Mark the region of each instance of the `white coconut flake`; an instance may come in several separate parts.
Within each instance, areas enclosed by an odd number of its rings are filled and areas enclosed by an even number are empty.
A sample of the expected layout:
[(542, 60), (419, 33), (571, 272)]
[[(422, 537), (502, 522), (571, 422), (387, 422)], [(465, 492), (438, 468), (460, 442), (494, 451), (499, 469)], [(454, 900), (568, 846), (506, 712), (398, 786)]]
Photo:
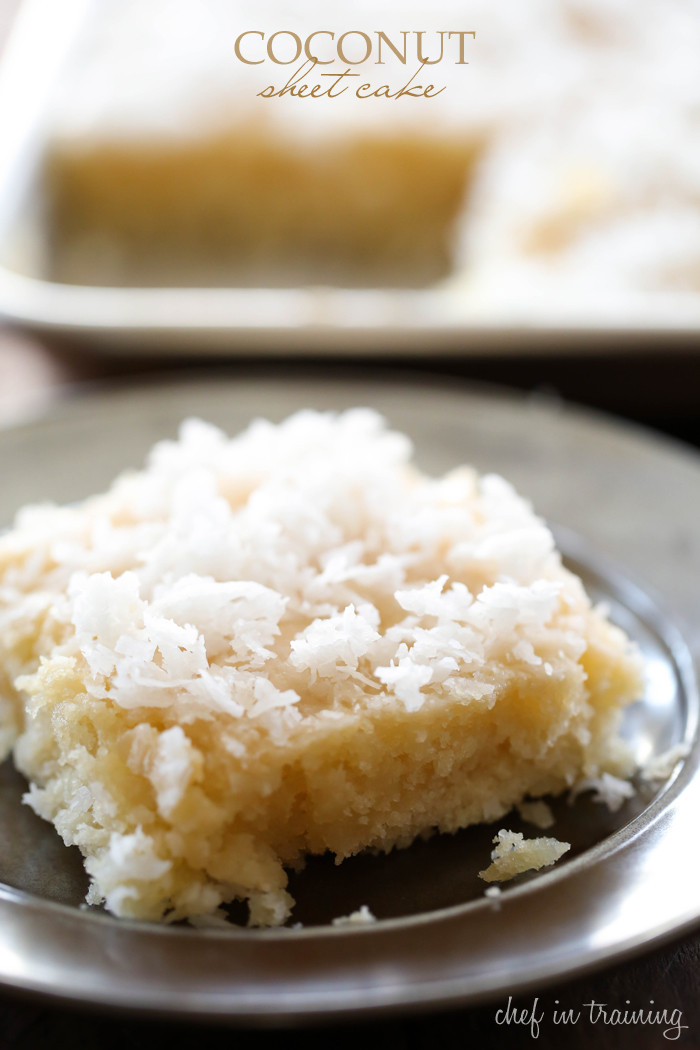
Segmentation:
[(606, 772), (599, 776), (583, 778), (573, 788), (570, 796), (572, 801), (583, 792), (593, 791), (593, 801), (606, 805), (611, 812), (619, 811), (624, 802), (635, 796), (635, 787), (629, 782)]
[(691, 750), (690, 743), (683, 742), (673, 746), (661, 754), (652, 758), (644, 764), (641, 770), (642, 779), (646, 781), (663, 781), (668, 779), (672, 774), (680, 761), (687, 757)]
[(367, 905), (362, 905), (360, 908), (345, 916), (336, 917), (332, 921), (332, 926), (346, 928), (361, 927), (375, 924), (378, 921)]
[(174, 726), (158, 735), (150, 778), (155, 788), (158, 811), (168, 819), (174, 810), (183, 797), (195, 769), (192, 745), (180, 726)]
[(261, 666), (274, 655), (268, 648), (279, 633), (279, 624), (288, 600), (272, 589), (250, 581), (219, 582), (210, 577), (188, 574), (172, 584), (155, 588), (152, 608), (155, 613), (171, 619), (181, 626), (193, 625), (203, 637), (208, 659), (232, 655), (238, 663), (245, 663), (251, 667)]
[(263, 678), (257, 678), (254, 685), (255, 702), (248, 712), (249, 717), (255, 718), (274, 709), (286, 709), (299, 702), (300, 698), (294, 690), (279, 690), (269, 681)]
[(512, 649), (513, 655), (516, 659), (533, 666), (539, 666), (542, 662), (542, 658), (535, 653), (534, 648), (531, 642), (521, 638)]
[(351, 604), (340, 613), (326, 618), (313, 621), (291, 644), (290, 663), (299, 670), (310, 670), (320, 677), (324, 677), (356, 670), (360, 659), (366, 654), (372, 644), (381, 638), (377, 631), (378, 615), (372, 606), (365, 604), (359, 611)]
[(425, 702), (425, 697), (420, 690), (433, 679), (433, 672), (431, 667), (414, 663), (409, 654), (400, 658), (397, 663), (375, 669), (375, 676), (391, 689), (394, 694), (404, 705), (407, 711), (411, 712), (419, 710)]
[(110, 836), (107, 854), (96, 862), (95, 867), (106, 869), (109, 874), (109, 880), (114, 882), (143, 881), (159, 880), (172, 866), (171, 861), (158, 858), (155, 852), (153, 840), (139, 827), (135, 832), (126, 835), (115, 832)]

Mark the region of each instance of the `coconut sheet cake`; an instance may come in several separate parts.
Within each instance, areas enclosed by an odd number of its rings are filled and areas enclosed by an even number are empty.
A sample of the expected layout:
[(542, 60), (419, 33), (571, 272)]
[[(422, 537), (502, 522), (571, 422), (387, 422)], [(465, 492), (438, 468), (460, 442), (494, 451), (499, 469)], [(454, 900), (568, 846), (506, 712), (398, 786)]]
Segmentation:
[(303, 411), (276, 425), (259, 419), (233, 440), (202, 420), (186, 420), (177, 439), (157, 443), (142, 470), (118, 477), (107, 493), (73, 505), (26, 507), (0, 542), (0, 743), (31, 783), (25, 800), (83, 854), (91, 882), (88, 899), (119, 916), (168, 921), (211, 915), (233, 899), (248, 902), (251, 925), (280, 925), (292, 910), (286, 875), (309, 855), (331, 851), (339, 861), (360, 851), (408, 847), (419, 836), (501, 819), (518, 803), (566, 790), (594, 777), (629, 775), (630, 758), (617, 733), (622, 709), (641, 692), (641, 663), (630, 640), (588, 600), (580, 580), (564, 567), (549, 529), (504, 479), (462, 467), (435, 479), (414, 467), (410, 442), (367, 408), (338, 414)]

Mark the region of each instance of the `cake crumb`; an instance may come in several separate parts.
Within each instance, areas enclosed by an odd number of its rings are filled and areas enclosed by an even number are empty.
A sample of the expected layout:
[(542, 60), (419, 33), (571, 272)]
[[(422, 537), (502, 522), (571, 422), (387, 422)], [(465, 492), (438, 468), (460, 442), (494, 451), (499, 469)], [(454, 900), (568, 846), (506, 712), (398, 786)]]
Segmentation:
[(506, 881), (527, 871), (536, 870), (552, 865), (572, 847), (570, 843), (562, 842), (554, 838), (540, 837), (526, 840), (522, 834), (502, 828), (493, 839), (495, 847), (491, 854), (492, 865), (479, 873), (479, 877), (488, 882), (497, 882)]
[(542, 800), (526, 800), (517, 805), (518, 813), (523, 820), (541, 829), (546, 829), (552, 827), (555, 822), (555, 818), (550, 806)]
[(336, 927), (354, 927), (372, 925), (378, 921), (367, 905), (362, 905), (361, 907), (348, 915), (337, 917), (332, 920), (332, 925)]

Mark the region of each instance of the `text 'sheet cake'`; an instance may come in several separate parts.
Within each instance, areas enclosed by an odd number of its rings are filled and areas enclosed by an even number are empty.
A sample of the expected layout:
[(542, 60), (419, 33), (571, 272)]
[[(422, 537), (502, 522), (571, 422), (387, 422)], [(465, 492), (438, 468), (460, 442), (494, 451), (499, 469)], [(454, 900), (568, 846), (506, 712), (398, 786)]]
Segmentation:
[(629, 641), (588, 599), (579, 580), (563, 567), (549, 530), (503, 479), (462, 468), (434, 480), (412, 466), (410, 442), (368, 409), (339, 414), (300, 412), (278, 426), (258, 420), (234, 441), (201, 420), (185, 422), (178, 440), (156, 444), (143, 471), (119, 477), (107, 493), (73, 506), (26, 508), (0, 543), (1, 742), (31, 783), (27, 801), (83, 852), (92, 883), (89, 898), (121, 916), (170, 920), (214, 913), (223, 901), (248, 900), (252, 924), (284, 923), (292, 906), (285, 869), (328, 849), (340, 860), (359, 851), (406, 847), (419, 835), (499, 819), (524, 798), (564, 791), (584, 778), (629, 774), (629, 757), (616, 732), (622, 707), (640, 694), (640, 661)]

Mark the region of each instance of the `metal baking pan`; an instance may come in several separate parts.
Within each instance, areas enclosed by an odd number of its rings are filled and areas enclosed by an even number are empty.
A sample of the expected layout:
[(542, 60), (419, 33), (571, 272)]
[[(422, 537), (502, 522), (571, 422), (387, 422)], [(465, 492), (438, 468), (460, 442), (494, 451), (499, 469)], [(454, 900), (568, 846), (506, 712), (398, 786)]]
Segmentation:
[(93, 350), (187, 353), (298, 353), (426, 355), (603, 353), (611, 349), (634, 352), (670, 346), (696, 348), (700, 331), (700, 295), (688, 292), (642, 296), (598, 315), (583, 307), (575, 314), (557, 308), (556, 302), (533, 318), (482, 307), (455, 285), (417, 290), (351, 289), (325, 287), (259, 288), (124, 288), (59, 284), (47, 278), (42, 263), (47, 235), (42, 208), (39, 173), (47, 136), (47, 105), (76, 38), (95, 0), (24, 0), (2, 61), (0, 85), (0, 313), (6, 320), (46, 334), (88, 343)]

